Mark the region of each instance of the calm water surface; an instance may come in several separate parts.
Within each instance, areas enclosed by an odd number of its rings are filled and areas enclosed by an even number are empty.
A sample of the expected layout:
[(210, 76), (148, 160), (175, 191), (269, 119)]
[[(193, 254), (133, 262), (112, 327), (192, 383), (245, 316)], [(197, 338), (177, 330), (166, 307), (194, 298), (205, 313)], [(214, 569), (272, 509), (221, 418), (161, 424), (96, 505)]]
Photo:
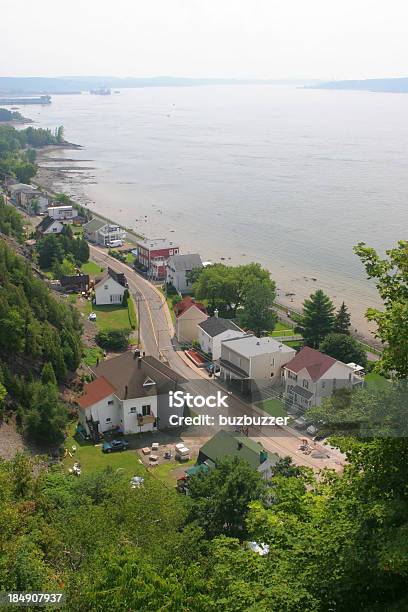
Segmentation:
[(395, 94), (309, 90), (278, 86), (212, 86), (189, 88), (156, 88), (125, 90), (110, 96), (54, 96), (50, 107), (29, 107), (31, 117), (40, 125), (52, 127), (63, 123), (67, 139), (83, 145), (82, 151), (64, 151), (60, 156), (86, 161), (77, 165), (90, 169), (73, 173), (67, 190), (101, 212), (151, 237), (169, 235), (179, 241), (184, 250), (199, 251), (204, 258), (235, 263), (256, 260), (268, 267), (278, 282), (283, 298), (287, 292), (295, 292), (294, 304), (319, 286), (323, 288), (338, 302), (344, 298), (352, 306), (355, 324), (360, 326), (365, 308), (376, 300), (376, 291), (366, 280), (359, 260), (353, 255), (352, 246), (362, 240), (383, 251), (407, 236), (408, 96)]

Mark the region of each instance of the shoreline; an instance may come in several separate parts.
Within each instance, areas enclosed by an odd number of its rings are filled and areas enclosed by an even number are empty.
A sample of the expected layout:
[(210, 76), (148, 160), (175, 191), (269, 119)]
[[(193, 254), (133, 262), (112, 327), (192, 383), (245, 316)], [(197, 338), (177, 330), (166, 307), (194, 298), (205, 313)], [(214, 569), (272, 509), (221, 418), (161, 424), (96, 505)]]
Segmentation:
[[(277, 268), (270, 272), (276, 283), (277, 289), (276, 304), (285, 310), (292, 311), (297, 313), (301, 312), (304, 300), (308, 298), (317, 288), (322, 288), (331, 298), (337, 308), (344, 299), (349, 307), (352, 318), (352, 335), (367, 346), (377, 350), (382, 350), (382, 345), (374, 336), (363, 314), (358, 314), (350, 298), (348, 301), (345, 294), (341, 298), (334, 296), (330, 296), (331, 291), (326, 283), (296, 269), (289, 270), (288, 265), (280, 265), (281, 269)], [(73, 185), (73, 176), (75, 186), (80, 187), (86, 184), (99, 184), (90, 173), (94, 168), (82, 166), (83, 162), (93, 160), (50, 159), (50, 154), (62, 149), (84, 149), (80, 145), (66, 146), (49, 145), (39, 152), (37, 162), (39, 167), (38, 172), (33, 182), (51, 193), (55, 193)], [(69, 197), (79, 205), (91, 211), (94, 216), (117, 224), (124, 228), (136, 240), (146, 234), (127, 226), (123, 215), (117, 215), (115, 220), (97, 210), (96, 197), (94, 201), (85, 193), (79, 196), (70, 189), (71, 193), (65, 191)], [(240, 257), (226, 257), (217, 252), (210, 253), (212, 248), (203, 244), (197, 249), (204, 251), (205, 257), (217, 263), (237, 265), (251, 261), (257, 261), (255, 254), (242, 261)], [(68, 162), (64, 167), (44, 165), (54, 161), (59, 163)], [(189, 244), (184, 244), (185, 252), (192, 252)], [(164, 222), (171, 228), (171, 218)], [(159, 218), (158, 225), (163, 223), (163, 218)], [(268, 269), (269, 265), (259, 262)], [(122, 208), (117, 211), (122, 213)], [(160, 227), (158, 231), (163, 231)]]

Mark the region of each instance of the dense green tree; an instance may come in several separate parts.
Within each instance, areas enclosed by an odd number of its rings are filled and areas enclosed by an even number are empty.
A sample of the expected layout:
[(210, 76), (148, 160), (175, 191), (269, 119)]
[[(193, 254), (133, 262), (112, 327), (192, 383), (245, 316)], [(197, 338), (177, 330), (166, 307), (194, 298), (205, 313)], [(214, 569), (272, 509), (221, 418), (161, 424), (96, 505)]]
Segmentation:
[(336, 313), (334, 325), (333, 330), (335, 333), (346, 334), (350, 334), (349, 330), (351, 323), (350, 315), (347, 307), (344, 300)]
[(197, 521), (209, 538), (220, 534), (224, 534), (243, 539), (246, 535), (245, 521), (249, 502), (259, 498), (264, 490), (264, 483), (260, 474), (251, 467), (247, 462), (236, 457), (220, 460), (216, 468), (207, 473), (200, 473), (189, 480), (189, 496), (194, 502), (191, 508), (190, 518)]
[(213, 312), (216, 308), (220, 311), (235, 316), (238, 309), (245, 304), (247, 298), (250, 291), (254, 284), (261, 283), (270, 287), (271, 291), (275, 292), (275, 284), (270, 278), (270, 273), (266, 270), (262, 268), (260, 264), (254, 263), (237, 266), (227, 266), (223, 264), (216, 264), (203, 268), (193, 286), (195, 297), (200, 300), (207, 300)]
[(354, 250), (363, 262), (369, 279), (375, 279), (378, 291), (384, 303), (384, 310), (369, 308), (366, 314), (368, 320), (376, 323), (378, 331), (376, 335), (383, 341), (384, 347), (381, 361), (376, 367), (391, 371), (395, 370), (399, 378), (408, 379), (408, 241), (398, 241), (398, 247), (386, 251), (387, 258), (382, 259), (374, 249), (361, 242)]
[(48, 234), (38, 241), (36, 248), (38, 253), (38, 263), (42, 269), (51, 269), (54, 264), (62, 262), (65, 254), (62, 243), (56, 235), (52, 234)]
[(334, 324), (334, 305), (330, 299), (323, 291), (319, 289), (307, 299), (303, 303), (303, 312), (300, 318), (298, 328), (302, 334), (306, 344), (313, 348), (317, 348), (326, 336), (332, 332)]
[(272, 309), (276, 296), (275, 286), (269, 282), (256, 282), (247, 292), (244, 308), (239, 313), (239, 320), (243, 327), (252, 331), (258, 336), (273, 330), (276, 324), (277, 319), (277, 315)]
[(361, 344), (356, 339), (341, 333), (331, 333), (320, 343), (319, 348), (320, 351), (344, 363), (348, 363), (353, 362), (364, 367), (367, 365), (367, 355), (365, 350)]
[(51, 383), (45, 384), (32, 383), (32, 396), (31, 405), (24, 418), (24, 424), (29, 437), (39, 443), (49, 445), (56, 445), (61, 443), (64, 438), (64, 428), (67, 423), (67, 412), (66, 408), (59, 399), (57, 387)]
[(96, 341), (98, 345), (102, 348), (107, 350), (118, 351), (123, 351), (128, 348), (130, 331), (124, 329), (113, 329), (109, 330), (100, 330), (96, 336)]
[(51, 384), (56, 387), (57, 383), (57, 382), (52, 364), (50, 362), (46, 362), (43, 367), (41, 374), (41, 380), (42, 384), (46, 385), (47, 384)]

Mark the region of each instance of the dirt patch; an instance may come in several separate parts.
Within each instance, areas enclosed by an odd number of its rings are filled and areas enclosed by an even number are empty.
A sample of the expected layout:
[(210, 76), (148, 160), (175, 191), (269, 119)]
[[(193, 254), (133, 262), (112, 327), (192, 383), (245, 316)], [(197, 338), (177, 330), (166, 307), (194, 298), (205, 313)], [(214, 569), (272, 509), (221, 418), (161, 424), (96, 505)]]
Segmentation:
[(24, 452), (28, 450), (21, 435), (17, 431), (14, 417), (9, 417), (8, 422), (4, 421), (0, 424), (0, 457), (7, 460), (11, 459), (19, 452)]

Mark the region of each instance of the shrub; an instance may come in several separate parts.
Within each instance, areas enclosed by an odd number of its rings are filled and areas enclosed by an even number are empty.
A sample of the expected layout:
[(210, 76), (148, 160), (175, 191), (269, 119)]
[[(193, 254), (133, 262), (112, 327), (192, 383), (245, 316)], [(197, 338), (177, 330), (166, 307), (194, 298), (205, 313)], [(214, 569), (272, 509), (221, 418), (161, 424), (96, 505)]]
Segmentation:
[(107, 350), (120, 351), (126, 350), (128, 346), (130, 331), (123, 329), (121, 330), (110, 330), (100, 331), (96, 337), (96, 341), (100, 347)]
[(127, 302), (129, 321), (130, 325), (133, 330), (136, 329), (138, 323), (133, 299), (129, 296)]

